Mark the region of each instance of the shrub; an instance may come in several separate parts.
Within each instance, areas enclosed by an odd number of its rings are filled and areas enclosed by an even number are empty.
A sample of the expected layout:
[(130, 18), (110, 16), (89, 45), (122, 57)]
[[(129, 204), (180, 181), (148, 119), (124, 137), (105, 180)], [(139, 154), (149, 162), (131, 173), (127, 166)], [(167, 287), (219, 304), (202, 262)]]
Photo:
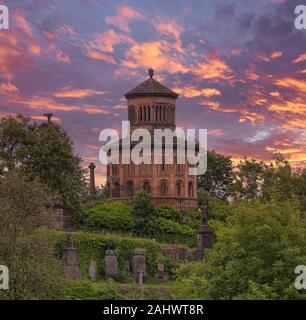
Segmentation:
[(147, 193), (143, 191), (139, 191), (136, 196), (133, 203), (133, 208), (132, 212), (135, 219), (135, 231), (137, 235), (146, 236), (153, 236), (155, 229), (155, 224), (154, 219), (157, 211), (152, 202), (151, 196)]
[(72, 282), (69, 293), (67, 298), (73, 300), (121, 300), (126, 298), (121, 294), (120, 294), (118, 289), (116, 285), (112, 280), (108, 281), (104, 284), (102, 288), (96, 288), (92, 282), (84, 280), (76, 282)]
[(157, 239), (158, 240), (164, 242), (170, 242), (177, 241), (191, 246), (195, 244), (196, 238), (196, 230), (187, 225), (181, 224), (177, 222), (167, 219), (160, 217), (159, 216), (156, 220), (157, 229), (155, 235)]
[(126, 203), (120, 204), (105, 202), (106, 203), (101, 203), (89, 210), (89, 214), (85, 221), (85, 227), (91, 230), (100, 230), (105, 229), (111, 231), (132, 231), (135, 223), (133, 215), (131, 213), (131, 205)]

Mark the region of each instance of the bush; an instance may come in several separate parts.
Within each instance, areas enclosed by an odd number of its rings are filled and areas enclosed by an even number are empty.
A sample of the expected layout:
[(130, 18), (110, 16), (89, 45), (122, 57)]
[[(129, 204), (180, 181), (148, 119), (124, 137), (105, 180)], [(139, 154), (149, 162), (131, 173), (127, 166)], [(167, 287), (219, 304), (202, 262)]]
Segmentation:
[(155, 223), (154, 219), (157, 211), (152, 202), (151, 196), (147, 193), (143, 191), (139, 191), (136, 196), (133, 203), (133, 208), (132, 212), (135, 219), (135, 234), (142, 236), (153, 236), (155, 229)]
[(126, 203), (120, 204), (108, 202), (104, 202), (97, 205), (89, 210), (89, 214), (85, 221), (85, 228), (92, 230), (100, 230), (105, 229), (111, 231), (122, 231), (124, 232), (133, 231), (134, 225), (135, 224), (133, 215), (131, 213), (131, 205)]
[(306, 228), (304, 219), (300, 215), (297, 203), (291, 202), (278, 203), (274, 202), (268, 203), (241, 201), (231, 206), (232, 210), (226, 222), (216, 230), (217, 236), (212, 250), (207, 250), (203, 261), (196, 263), (190, 263), (180, 267), (177, 272), (177, 278), (180, 284), (178, 292), (180, 298), (205, 299), (306, 299), (305, 291), (294, 289), (294, 281), (296, 277), (294, 270), (297, 265), (303, 265), (306, 257)]
[(174, 242), (174, 241), (183, 243), (191, 246), (195, 244), (196, 238), (196, 230), (187, 225), (181, 224), (177, 222), (167, 219), (160, 217), (159, 216), (156, 220), (157, 229), (155, 233), (156, 239), (163, 242)]
[(92, 282), (83, 280), (76, 282), (72, 282), (69, 293), (67, 298), (73, 300), (122, 300), (126, 298), (119, 293), (118, 289), (116, 285), (112, 280), (108, 281), (104, 284), (102, 288), (96, 288)]

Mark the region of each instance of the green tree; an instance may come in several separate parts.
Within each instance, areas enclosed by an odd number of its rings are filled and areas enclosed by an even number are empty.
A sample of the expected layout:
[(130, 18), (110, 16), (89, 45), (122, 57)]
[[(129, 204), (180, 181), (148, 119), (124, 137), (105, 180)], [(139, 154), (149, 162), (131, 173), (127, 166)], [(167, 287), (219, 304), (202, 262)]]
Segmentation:
[(204, 175), (199, 176), (199, 187), (202, 189), (207, 191), (216, 196), (220, 198), (226, 198), (229, 194), (229, 187), (232, 181), (232, 162), (230, 157), (223, 156), (218, 154), (214, 151), (209, 151), (207, 154), (207, 169)]
[(65, 207), (73, 212), (76, 220), (81, 220), (82, 202), (86, 193), (86, 185), (84, 175), (85, 171), (82, 168), (80, 158), (74, 154), (72, 143), (68, 135), (58, 125), (51, 123), (43, 123), (39, 125), (30, 121), (31, 120), (21, 115), (15, 117), (3, 118), (0, 123), (0, 162), (10, 170), (21, 166), (30, 177), (39, 177), (40, 181), (46, 184), (51, 191), (57, 193), (61, 198)]
[(156, 209), (152, 203), (151, 196), (147, 192), (141, 191), (137, 193), (135, 198), (133, 202), (133, 206), (132, 213), (135, 218), (135, 230), (136, 234), (143, 236), (147, 235), (148, 236), (153, 236), (155, 229), (155, 225)]
[(54, 244), (42, 235), (36, 232), (40, 227), (47, 226), (52, 222), (47, 207), (51, 202), (48, 191), (45, 186), (36, 179), (31, 179), (20, 169), (11, 169), (0, 181), (0, 264), (8, 265), (10, 278), (9, 285), (9, 291), (0, 291), (0, 297), (4, 299), (50, 299), (63, 298), (65, 294), (65, 281), (62, 276), (63, 272), (61, 260), (55, 259), (55, 249)]
[(227, 222), (215, 230), (217, 238), (212, 250), (207, 251), (203, 261), (196, 263), (183, 265), (178, 271), (178, 282), (181, 283), (179, 297), (202, 299), (306, 299), (305, 293), (295, 289), (294, 282), (297, 275), (294, 272), (296, 266), (305, 264), (306, 258), (306, 234), (305, 221), (301, 218), (299, 210), (295, 203), (285, 202), (280, 203), (276, 202), (266, 203), (243, 201), (231, 207)]

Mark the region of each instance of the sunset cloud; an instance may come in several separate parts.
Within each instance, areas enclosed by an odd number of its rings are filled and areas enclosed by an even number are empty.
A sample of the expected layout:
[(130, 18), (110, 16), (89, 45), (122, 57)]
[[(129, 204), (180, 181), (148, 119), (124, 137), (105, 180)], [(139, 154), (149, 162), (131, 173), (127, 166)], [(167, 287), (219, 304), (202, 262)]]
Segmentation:
[(182, 88), (174, 88), (173, 90), (179, 94), (187, 98), (199, 97), (200, 96), (206, 97), (219, 96), (221, 95), (221, 92), (217, 89), (213, 88), (209, 88), (199, 89), (195, 87), (186, 87)]
[(92, 96), (97, 95), (101, 95), (109, 93), (106, 91), (99, 91), (92, 89), (71, 89), (67, 88), (56, 92), (52, 95), (55, 97), (60, 98), (83, 98)]
[(120, 29), (126, 32), (130, 32), (129, 26), (129, 22), (133, 20), (139, 19), (142, 20), (146, 18), (140, 13), (131, 7), (130, 7), (126, 5), (122, 5), (118, 6), (116, 15), (112, 16), (108, 16), (104, 19), (107, 24), (111, 24), (116, 26)]

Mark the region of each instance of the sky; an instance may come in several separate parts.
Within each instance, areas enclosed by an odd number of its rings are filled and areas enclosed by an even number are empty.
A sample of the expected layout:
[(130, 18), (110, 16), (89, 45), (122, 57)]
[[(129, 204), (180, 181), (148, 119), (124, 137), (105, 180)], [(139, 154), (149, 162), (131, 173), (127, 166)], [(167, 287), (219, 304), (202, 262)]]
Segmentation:
[(105, 182), (105, 167), (99, 164), (98, 155), (102, 144), (99, 140), (99, 132), (106, 128), (120, 129), (122, 120), (127, 120), (125, 93), (148, 78), (147, 71), (150, 67), (154, 68), (155, 78), (179, 94), (177, 102), (177, 126), (184, 128), (208, 128), (208, 147), (237, 161), (245, 157), (268, 161), (272, 160), (275, 152), (280, 152), (296, 166), (303, 166), (306, 162), (306, 30), (297, 30), (294, 26), (295, 15), (294, 10), (303, 0), (177, 0), (117, 1), (95, 0), (2, 0), (1, 4), (8, 5), (10, 12), (10, 30), (0, 30), (0, 117), (21, 113), (31, 117), (36, 121), (42, 121), (44, 112), (54, 113), (54, 121), (61, 124), (73, 140), (75, 152), (83, 158), (85, 167), (90, 162), (97, 164), (97, 185)]

